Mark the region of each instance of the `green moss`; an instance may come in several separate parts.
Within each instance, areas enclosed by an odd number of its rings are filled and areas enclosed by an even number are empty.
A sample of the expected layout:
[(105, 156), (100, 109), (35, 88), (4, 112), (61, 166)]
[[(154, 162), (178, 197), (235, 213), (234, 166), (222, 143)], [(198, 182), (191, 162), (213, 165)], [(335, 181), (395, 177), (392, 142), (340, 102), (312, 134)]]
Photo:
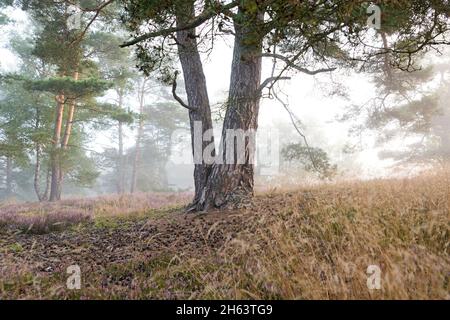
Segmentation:
[(16, 253), (22, 252), (24, 249), (20, 243), (15, 243), (10, 245), (9, 245), (8, 249)]

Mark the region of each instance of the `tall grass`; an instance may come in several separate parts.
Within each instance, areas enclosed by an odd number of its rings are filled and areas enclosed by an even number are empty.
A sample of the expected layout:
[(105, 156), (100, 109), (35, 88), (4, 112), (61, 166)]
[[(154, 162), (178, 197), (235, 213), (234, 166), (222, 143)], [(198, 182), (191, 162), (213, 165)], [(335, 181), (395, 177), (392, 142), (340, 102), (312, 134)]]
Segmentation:
[[(188, 259), (173, 270), (189, 270), (202, 285), (201, 289), (193, 294), (194, 298), (262, 299), (450, 299), (450, 182), (448, 171), (406, 180), (360, 182), (318, 187), (305, 191), (285, 194), (281, 193), (259, 197), (251, 211), (244, 231), (226, 243), (219, 253), (206, 264), (203, 259)], [(381, 270), (381, 290), (370, 290), (367, 285), (367, 269), (369, 265), (377, 265)]]
[[(218, 214), (200, 216), (191, 232), (204, 233), (204, 240), (193, 244), (189, 252), (168, 251), (164, 252), (144, 251), (123, 262), (92, 269), (82, 280), (89, 284), (79, 292), (64, 290), (66, 273), (52, 275), (40, 274), (42, 284), (38, 291), (29, 283), (34, 276), (32, 271), (16, 264), (5, 262), (0, 271), (0, 296), (11, 297), (76, 298), (90, 299), (123, 298), (256, 299), (450, 299), (450, 171), (442, 171), (402, 180), (381, 180), (361, 182), (344, 182), (306, 188), (295, 191), (281, 191), (258, 195), (250, 208), (232, 212), (233, 216), (242, 215), (239, 219), (232, 218), (225, 212), (222, 219), (217, 219)], [(141, 199), (117, 198), (68, 202), (63, 205), (93, 210), (96, 216), (121, 215), (148, 207), (153, 196), (140, 195)], [(381, 269), (381, 290), (372, 290), (367, 285), (367, 268), (373, 264)], [(224, 244), (217, 250), (208, 245), (220, 228), (236, 231), (224, 236)], [(15, 247), (8, 249), (3, 261), (15, 261)], [(184, 231), (172, 244), (194, 240)], [(133, 239), (136, 246), (139, 241), (152, 243), (152, 238)], [(182, 229), (187, 221), (183, 219), (175, 220)], [(199, 228), (202, 220), (210, 223), (203, 229)], [(172, 232), (176, 229), (171, 227), (164, 232)], [(186, 246), (173, 246), (174, 250)], [(118, 228), (115, 232), (127, 232)], [(164, 198), (162, 202), (171, 200)]]

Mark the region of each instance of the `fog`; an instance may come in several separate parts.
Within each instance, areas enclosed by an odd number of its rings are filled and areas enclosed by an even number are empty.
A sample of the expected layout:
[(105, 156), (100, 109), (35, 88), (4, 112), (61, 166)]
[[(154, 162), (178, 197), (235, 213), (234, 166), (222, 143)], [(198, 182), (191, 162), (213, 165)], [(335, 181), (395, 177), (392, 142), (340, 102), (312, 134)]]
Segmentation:
[[(366, 126), (362, 117), (347, 115), (353, 106), (363, 106), (378, 96), (377, 87), (371, 74), (357, 72), (347, 69), (339, 69), (331, 73), (324, 73), (313, 76), (293, 72), (289, 73), (290, 80), (279, 81), (275, 86), (279, 96), (292, 113), (287, 112), (280, 101), (269, 95), (262, 97), (259, 118), (259, 126), (262, 130), (270, 128), (278, 130), (281, 146), (291, 143), (308, 143), (311, 147), (320, 149), (326, 152), (332, 164), (337, 166), (337, 173), (330, 181), (337, 179), (370, 179), (387, 177), (408, 176), (430, 166), (423, 163), (410, 163), (406, 166), (388, 155), (391, 150), (399, 150), (409, 144), (420, 143), (422, 137), (407, 134), (379, 143), (379, 132), (374, 128), (351, 134), (354, 126)], [(224, 36), (213, 44), (213, 51), (202, 52), (202, 56), (214, 119), (219, 120), (223, 115), (220, 107), (226, 102), (230, 77), (230, 68), (233, 50), (231, 37)], [(158, 169), (164, 177), (166, 187), (153, 189), (169, 191), (193, 190), (193, 167), (189, 138), (189, 130), (186, 126), (184, 141), (173, 141), (164, 166)], [(21, 10), (7, 10), (8, 16), (17, 21), (12, 25), (1, 27), (2, 33), (0, 52), (1, 72), (14, 72), (18, 70), (19, 60), (7, 46), (15, 31), (19, 34), (30, 32), (30, 22)], [(108, 150), (117, 148), (117, 138), (115, 128), (100, 130), (93, 130), (86, 147), (89, 156), (103, 153)], [(145, 96), (145, 105), (150, 106), (163, 102), (175, 102), (170, 96), (170, 88), (155, 81), (153, 92), (148, 92)], [(113, 192), (100, 186), (105, 184), (104, 181), (91, 187), (69, 189), (67, 196), (94, 195)], [(125, 152), (133, 153), (137, 131), (137, 124), (125, 127), (123, 134)], [(443, 53), (431, 52), (422, 60), (429, 65), (437, 65), (434, 70), (439, 71), (440, 65), (448, 65), (448, 50)], [(290, 178), (302, 184), (320, 181), (315, 175), (301, 170), (298, 175)], [(137, 94), (129, 94), (125, 99), (125, 107), (134, 112), (139, 112)], [(263, 59), (263, 79), (270, 76), (273, 65), (272, 59)], [(448, 91), (441, 89), (439, 104), (441, 110), (448, 110)], [(282, 175), (271, 177), (269, 185), (265, 179), (262, 183), (265, 187), (280, 185), (277, 181), (287, 178)], [(430, 91), (437, 90), (439, 81), (435, 80), (423, 85), (421, 89)], [(99, 101), (111, 102), (116, 98), (113, 91), (108, 91)], [(437, 124), (448, 116), (448, 111), (443, 111), (432, 120)], [(292, 123), (291, 116), (298, 120), (297, 124), (304, 136), (298, 135)], [(102, 167), (99, 178), (112, 173), (110, 168)], [(189, 158), (179, 161), (174, 160), (181, 151)], [(27, 196), (27, 191), (22, 191), (19, 198), (32, 200), (33, 196)], [(142, 172), (149, 165), (145, 156), (141, 164)], [(214, 121), (216, 132), (220, 134), (220, 121)], [(448, 81), (448, 73), (442, 73), (441, 81)], [(180, 112), (188, 121), (187, 112), (180, 108)], [(443, 136), (450, 134), (441, 126), (445, 132)], [(151, 187), (142, 191), (153, 191)], [(347, 116), (346, 121), (342, 121), (342, 117)]]

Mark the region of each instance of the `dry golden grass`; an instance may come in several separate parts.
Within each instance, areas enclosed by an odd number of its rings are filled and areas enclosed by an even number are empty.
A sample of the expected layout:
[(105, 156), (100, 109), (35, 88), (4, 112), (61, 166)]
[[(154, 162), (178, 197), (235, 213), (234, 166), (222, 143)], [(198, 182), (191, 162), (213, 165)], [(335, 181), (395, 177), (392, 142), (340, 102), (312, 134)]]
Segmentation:
[[(450, 299), (450, 261), (449, 256), (450, 214), (450, 181), (448, 172), (439, 172), (408, 180), (398, 180), (349, 183), (332, 186), (317, 187), (311, 190), (286, 194), (281, 193), (258, 197), (245, 229), (238, 237), (226, 243), (213, 264), (204, 269), (204, 259), (193, 259), (186, 261), (176, 268), (189, 269), (202, 285), (202, 290), (194, 293), (194, 298), (269, 299)], [(378, 265), (382, 272), (381, 290), (367, 290), (367, 269), (369, 265)]]
[[(99, 237), (113, 233), (112, 240), (128, 230), (137, 230), (138, 239), (131, 233), (125, 237), (135, 247), (145, 244), (135, 255), (117, 263), (107, 263), (91, 269), (83, 280), (85, 287), (80, 291), (69, 291), (64, 288), (66, 276), (64, 270), (48, 275), (41, 273), (39, 291), (33, 285), (34, 278), (32, 266), (7, 264), (0, 268), (0, 296), (11, 298), (58, 298), (107, 299), (114, 298), (137, 299), (147, 298), (232, 299), (450, 299), (450, 171), (439, 171), (411, 179), (340, 183), (287, 192), (278, 191), (258, 196), (251, 207), (240, 212), (199, 216), (187, 226), (181, 215), (168, 227), (156, 224), (156, 234), (144, 238), (138, 233), (146, 228), (146, 224), (121, 226), (117, 225), (110, 232), (102, 226), (101, 233), (92, 228), (85, 237)], [(367, 286), (367, 267), (375, 264), (381, 268), (381, 290), (369, 290)], [(177, 235), (161, 242), (173, 249), (156, 253), (152, 245), (162, 232), (173, 234), (177, 229)], [(3, 257), (9, 261), (16, 259), (14, 250), (25, 251), (27, 244), (36, 240), (22, 241), (24, 248), (11, 248)], [(67, 234), (64, 239), (69, 242), (74, 236)], [(156, 223), (154, 218), (149, 218), (147, 224)], [(214, 245), (220, 237), (220, 248)], [(237, 231), (227, 234), (224, 229)], [(76, 252), (77, 247), (65, 253)], [(103, 257), (94, 257), (100, 262)]]

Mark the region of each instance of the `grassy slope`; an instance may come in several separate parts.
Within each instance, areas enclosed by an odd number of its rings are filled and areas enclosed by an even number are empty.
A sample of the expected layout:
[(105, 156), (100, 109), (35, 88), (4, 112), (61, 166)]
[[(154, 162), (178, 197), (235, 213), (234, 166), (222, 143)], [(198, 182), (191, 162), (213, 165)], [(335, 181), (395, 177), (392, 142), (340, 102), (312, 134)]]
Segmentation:
[[(95, 215), (86, 221), (75, 221), (73, 225), (63, 224), (65, 229), (44, 234), (34, 234), (33, 229), (16, 224), (23, 232), (18, 233), (5, 222), (0, 235), (0, 298), (162, 298), (325, 299), (409, 299), (450, 298), (450, 231), (450, 177), (448, 171), (409, 180), (374, 181), (321, 186), (312, 189), (262, 195), (256, 198), (252, 207), (241, 211), (194, 216), (185, 216), (180, 209), (139, 209), (137, 213), (117, 216), (117, 207), (113, 217)], [(82, 291), (66, 290), (66, 268), (71, 264), (79, 264), (82, 271)], [(370, 265), (378, 265), (382, 272), (382, 290), (368, 290), (366, 269)], [(52, 228), (41, 227), (35, 230), (43, 232)]]

